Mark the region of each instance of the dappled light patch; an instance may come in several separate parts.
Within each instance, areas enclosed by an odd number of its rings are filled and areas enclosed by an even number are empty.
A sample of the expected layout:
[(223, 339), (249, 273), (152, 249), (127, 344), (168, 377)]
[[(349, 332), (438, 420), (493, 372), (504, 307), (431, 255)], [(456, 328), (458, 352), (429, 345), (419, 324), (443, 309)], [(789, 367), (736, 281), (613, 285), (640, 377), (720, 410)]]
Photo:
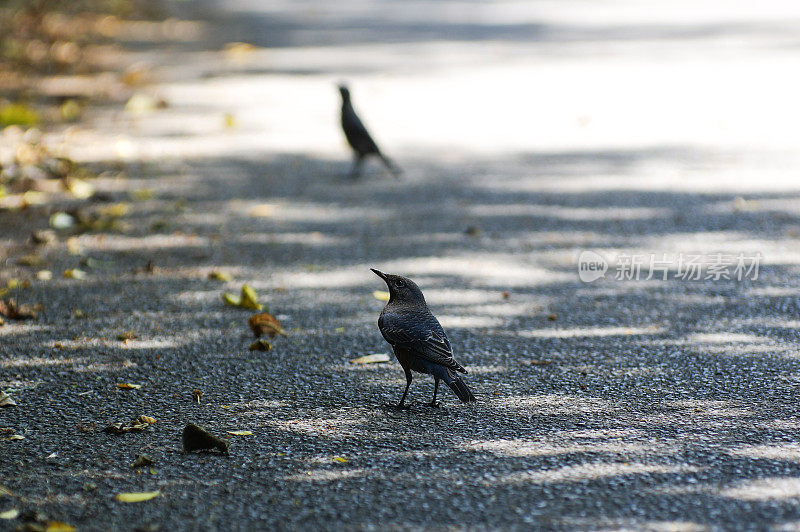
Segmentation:
[(613, 402), (605, 399), (593, 397), (584, 397), (564, 395), (546, 394), (544, 395), (518, 396), (508, 396), (495, 399), (493, 403), (503, 407), (518, 410), (529, 410), (534, 411), (538, 414), (549, 415), (597, 413), (610, 413), (618, 408)]
[(544, 217), (550, 219), (561, 219), (570, 221), (579, 220), (627, 220), (661, 218), (666, 217), (672, 214), (672, 210), (661, 208), (633, 207), (623, 208), (580, 208), (565, 206), (533, 204), (509, 204), (505, 203), (496, 205), (476, 205), (469, 208), (469, 212), (477, 216), (506, 217), (513, 216)]
[(721, 496), (748, 501), (771, 500), (779, 500), (794, 499), (800, 497), (800, 478), (796, 477), (774, 477), (770, 478), (757, 479), (735, 483), (726, 488), (721, 491)]
[(800, 444), (786, 442), (778, 444), (744, 445), (738, 446), (730, 449), (726, 452), (733, 456), (752, 459), (779, 460), (793, 462), (800, 462)]
[(362, 478), (368, 475), (368, 470), (362, 468), (348, 469), (340, 469), (322, 469), (312, 470), (284, 477), (286, 480), (294, 482), (333, 482), (348, 479), (353, 479)]
[(570, 440), (554, 442), (545, 440), (538, 441), (522, 440), (493, 440), (478, 442), (471, 442), (463, 447), (468, 450), (490, 452), (498, 456), (519, 457), (539, 457), (593, 453), (628, 455), (632, 454), (636, 455), (669, 454), (675, 449), (661, 447), (657, 449), (655, 445), (637, 442), (624, 441), (620, 438), (612, 438), (616, 441), (607, 441), (609, 438), (604, 438), (599, 441), (590, 441)]
[(500, 483), (554, 483), (587, 482), (617, 477), (641, 475), (645, 476), (695, 472), (700, 469), (694, 466), (684, 465), (653, 464), (630, 462), (595, 462), (540, 471), (522, 471), (505, 475), (500, 479)]
[(459, 328), (474, 329), (499, 327), (503, 325), (504, 319), (490, 316), (460, 315), (441, 314), (438, 318), (442, 326), (446, 328)]
[(528, 338), (569, 338), (592, 337), (636, 336), (645, 335), (659, 335), (667, 331), (665, 328), (657, 326), (649, 326), (647, 327), (589, 327), (583, 328), (523, 330), (516, 332), (515, 335)]

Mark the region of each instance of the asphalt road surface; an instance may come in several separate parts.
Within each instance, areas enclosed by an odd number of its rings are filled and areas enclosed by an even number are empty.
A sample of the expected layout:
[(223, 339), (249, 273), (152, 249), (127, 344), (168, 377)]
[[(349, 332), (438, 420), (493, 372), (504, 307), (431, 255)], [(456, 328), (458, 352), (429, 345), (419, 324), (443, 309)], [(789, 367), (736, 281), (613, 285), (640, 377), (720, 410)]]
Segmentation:
[[(203, 21), (200, 41), (176, 44), (136, 43), (127, 59), (148, 63), (158, 83), (142, 90), (166, 100), (168, 108), (134, 116), (114, 108), (94, 111), (88, 126), (70, 131), (70, 155), (88, 164), (118, 164), (125, 176), (105, 175), (95, 182), (106, 199), (130, 204), (121, 230), (79, 235), (69, 250), (64, 236), (43, 253), (55, 279), (35, 282), (18, 297), (45, 305), (40, 319), (0, 326), (0, 384), (19, 404), (0, 409), (0, 425), (26, 438), (0, 442), (0, 482), (12, 495), (0, 495), (0, 512), (16, 508), (88, 530), (421, 529), (722, 530), (800, 529), (800, 302), (800, 162), (797, 9), (790, 1), (733, 7), (727, 3), (529, 2), (220, 2), (182, 5), (183, 14)], [(410, 389), (411, 410), (396, 413), (383, 405), (398, 401), (406, 381), (397, 361), (366, 365), (349, 362), (362, 355), (389, 352), (375, 323), (383, 305), (372, 292), (386, 289), (369, 267), (414, 278), (447, 331), (478, 402), (464, 406), (444, 387), (441, 409), (428, 408), (433, 379), (418, 375)], [(354, 104), (383, 149), (407, 171), (396, 181), (374, 162), (357, 182), (347, 178), (351, 160), (337, 123), (339, 81), (350, 83)], [(221, 295), (251, 284), (288, 332), (269, 352), (250, 352), (249, 311), (223, 306)], [(0, 240), (7, 258), (29, 253), (29, 231), (48, 226), (43, 215), (0, 213)], [(181, 430), (191, 421), (231, 440), (231, 456), (181, 453)], [(142, 433), (106, 434), (102, 427), (144, 414), (158, 421)], [(604, 277), (585, 283), (579, 277), (578, 256), (588, 250), (594, 263), (607, 266)], [(157, 491), (160, 497), (127, 505), (112, 499), (119, 492)], [(59, 277), (91, 257), (84, 280)], [(25, 277), (31, 270), (7, 260), (3, 275)], [(152, 469), (129, 466), (142, 452), (153, 459)], [(228, 283), (207, 279), (217, 269), (234, 276)], [(687, 274), (688, 261), (703, 264), (698, 280)], [(656, 258), (667, 266), (652, 275)], [(0, 521), (11, 530), (21, 520)]]

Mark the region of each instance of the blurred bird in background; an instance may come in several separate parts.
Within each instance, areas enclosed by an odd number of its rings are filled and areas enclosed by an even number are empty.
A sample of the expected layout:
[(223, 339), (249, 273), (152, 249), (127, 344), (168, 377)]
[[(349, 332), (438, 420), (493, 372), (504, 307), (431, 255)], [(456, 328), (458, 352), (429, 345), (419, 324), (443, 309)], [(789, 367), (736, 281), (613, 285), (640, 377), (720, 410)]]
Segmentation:
[(367, 156), (374, 155), (380, 158), (388, 170), (396, 177), (400, 177), (402, 170), (392, 161), (382, 153), (353, 108), (348, 87), (340, 84), (339, 89), (342, 98), (341, 117), (341, 124), (346, 138), (354, 153), (354, 160), (351, 175), (354, 179), (361, 176), (363, 161)]

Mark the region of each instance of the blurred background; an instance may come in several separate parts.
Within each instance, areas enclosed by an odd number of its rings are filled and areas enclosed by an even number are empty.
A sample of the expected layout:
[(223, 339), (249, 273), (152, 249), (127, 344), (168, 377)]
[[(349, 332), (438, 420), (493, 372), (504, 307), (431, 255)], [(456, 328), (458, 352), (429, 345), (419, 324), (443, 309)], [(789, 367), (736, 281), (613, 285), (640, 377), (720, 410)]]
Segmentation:
[[(319, 1), (93, 0), (70, 2), (6, 1), (2, 7), (2, 66), (0, 72), (0, 126), (19, 126), (5, 132), (0, 160), (7, 167), (13, 162), (9, 147), (29, 128), (61, 133), (50, 142), (67, 150), (62, 155), (85, 161), (125, 158), (146, 159), (232, 153), (301, 153), (334, 158), (348, 158), (337, 123), (338, 97), (333, 85), (344, 80), (351, 85), (355, 106), (387, 152), (396, 156), (440, 159), (508, 155), (510, 163), (518, 154), (617, 151), (655, 154), (645, 162), (650, 187), (704, 190), (794, 187), (797, 173), (799, 78), (796, 74), (800, 11), (794, 1), (772, 1), (732, 5), (728, 2), (538, 1), (350, 1), (333, 4)], [(590, 171), (604, 187), (637, 186), (604, 165)]]

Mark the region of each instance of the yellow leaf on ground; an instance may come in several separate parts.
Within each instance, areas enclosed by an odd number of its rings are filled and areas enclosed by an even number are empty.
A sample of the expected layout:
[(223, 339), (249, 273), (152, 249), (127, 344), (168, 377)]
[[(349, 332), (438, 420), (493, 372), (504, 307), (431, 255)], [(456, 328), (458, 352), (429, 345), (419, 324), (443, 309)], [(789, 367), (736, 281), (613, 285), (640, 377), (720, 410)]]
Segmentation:
[(118, 382), (117, 387), (123, 389), (139, 389), (143, 386), (139, 384), (123, 383), (119, 383)]
[(209, 279), (223, 282), (227, 282), (232, 280), (232, 276), (228, 273), (220, 270), (209, 272), (208, 277)]
[(0, 513), (0, 519), (8, 520), (12, 519), (16, 519), (19, 515), (20, 514), (19, 510), (15, 509), (11, 509)]
[(237, 430), (235, 431), (225, 431), (229, 434), (236, 436), (242, 436), (251, 435), (255, 434), (251, 431), (247, 430)]
[(241, 292), (239, 297), (229, 293), (223, 293), (222, 298), (226, 305), (240, 307), (255, 310), (261, 310), (265, 307), (258, 302), (255, 290), (251, 286), (244, 284), (241, 289)]
[(345, 463), (349, 461), (345, 458), (341, 457), (335, 457), (334, 456), (333, 461), (341, 463)]
[(362, 364), (389, 362), (390, 358), (388, 354), (382, 353), (373, 354), (367, 355), (351, 360), (351, 363)]
[(74, 532), (78, 529), (66, 523), (54, 521), (50, 521), (52, 522), (48, 522), (45, 528), (45, 532)]
[(83, 179), (72, 178), (67, 181), (66, 187), (73, 196), (80, 199), (86, 199), (92, 197), (95, 192), (93, 185)]
[(223, 293), (222, 298), (225, 304), (231, 306), (241, 306), (241, 298), (232, 294), (228, 293)]
[(41, 118), (39, 113), (31, 107), (23, 104), (10, 103), (0, 107), (0, 126), (16, 125), (25, 126), (31, 126), (37, 124)]
[(128, 192), (129, 197), (133, 200), (138, 201), (143, 201), (151, 199), (156, 195), (152, 189), (138, 189), (136, 190), (132, 190)]
[(123, 202), (119, 202), (119, 203), (108, 205), (101, 208), (97, 209), (98, 215), (113, 218), (118, 218), (126, 216), (130, 213), (130, 204)]
[(114, 499), (119, 502), (130, 503), (141, 502), (153, 499), (161, 494), (160, 490), (150, 492), (142, 492), (120, 493), (115, 495)]
[(63, 272), (63, 278), (80, 279), (84, 279), (87, 277), (87, 273), (85, 271), (78, 269), (68, 269)]
[(241, 307), (248, 308), (254, 310), (262, 310), (264, 306), (257, 302), (257, 295), (254, 289), (248, 285), (243, 285), (241, 291)]
[(381, 301), (388, 302), (390, 298), (390, 292), (386, 291), (377, 290), (373, 292), (373, 297), (378, 300)]

